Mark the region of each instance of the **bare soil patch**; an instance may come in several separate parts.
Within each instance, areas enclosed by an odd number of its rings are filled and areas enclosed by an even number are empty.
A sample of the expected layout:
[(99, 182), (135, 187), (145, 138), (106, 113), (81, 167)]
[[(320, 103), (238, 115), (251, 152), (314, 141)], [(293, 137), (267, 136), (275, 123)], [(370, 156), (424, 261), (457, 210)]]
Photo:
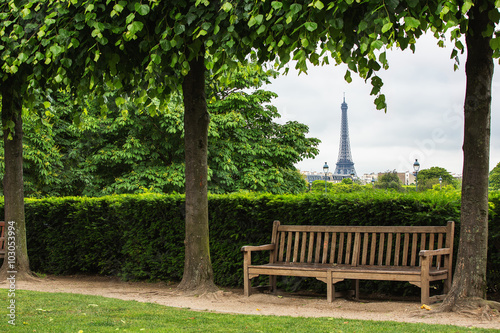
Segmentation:
[[(452, 325), (496, 329), (500, 330), (500, 316), (494, 315), (490, 320), (482, 319), (472, 312), (468, 314), (450, 313), (437, 313), (420, 308), (421, 304), (417, 301), (389, 301), (381, 298), (357, 301), (338, 298), (332, 303), (327, 303), (325, 295), (309, 295), (278, 292), (278, 294), (256, 293), (248, 297), (244, 297), (242, 289), (224, 289), (217, 292), (200, 295), (190, 295), (178, 291), (175, 284), (169, 284), (162, 282), (151, 283), (145, 282), (125, 282), (113, 277), (91, 276), (48, 276), (38, 281), (17, 281), (16, 289), (50, 292), (76, 293), (80, 294), (95, 295), (126, 300), (155, 303), (167, 306), (184, 308), (200, 311), (209, 311), (223, 313), (263, 315), (295, 316), (300, 317), (329, 317), (354, 319)], [(6, 282), (0, 284), (0, 288), (7, 288)]]

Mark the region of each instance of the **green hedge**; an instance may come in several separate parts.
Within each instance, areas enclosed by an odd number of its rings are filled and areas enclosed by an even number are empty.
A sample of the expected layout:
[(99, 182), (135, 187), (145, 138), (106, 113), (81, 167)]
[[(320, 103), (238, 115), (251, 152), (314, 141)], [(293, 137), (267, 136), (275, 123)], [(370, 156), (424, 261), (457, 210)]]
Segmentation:
[[(28, 245), (31, 269), (35, 271), (53, 274), (67, 274), (84, 273), (120, 276), (125, 279), (142, 280), (168, 280), (179, 281), (182, 277), (184, 258), (184, 195), (125, 195), (96, 198), (70, 197), (26, 200), (26, 212)], [(402, 194), (382, 191), (339, 194), (270, 195), (245, 193), (209, 196), (209, 209), (211, 254), (216, 284), (223, 286), (242, 286), (243, 280), (241, 246), (269, 243), (273, 220), (279, 220), (286, 224), (333, 225), (445, 225), (446, 221), (453, 220), (457, 222), (455, 250), (458, 248), (460, 195), (452, 192), (434, 192)], [(490, 199), (489, 283), (489, 290), (498, 290), (500, 283), (500, 194), (491, 194)], [(267, 252), (253, 258), (264, 263), (268, 258)]]

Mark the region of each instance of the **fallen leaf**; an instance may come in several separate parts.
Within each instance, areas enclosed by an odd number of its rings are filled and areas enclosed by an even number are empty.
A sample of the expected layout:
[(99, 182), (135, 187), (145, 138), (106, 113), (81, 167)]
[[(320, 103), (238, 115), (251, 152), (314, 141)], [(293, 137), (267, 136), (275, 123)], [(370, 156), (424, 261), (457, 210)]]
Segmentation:
[(424, 309), (430, 311), (431, 309), (432, 308), (425, 304), (422, 304), (421, 309)]

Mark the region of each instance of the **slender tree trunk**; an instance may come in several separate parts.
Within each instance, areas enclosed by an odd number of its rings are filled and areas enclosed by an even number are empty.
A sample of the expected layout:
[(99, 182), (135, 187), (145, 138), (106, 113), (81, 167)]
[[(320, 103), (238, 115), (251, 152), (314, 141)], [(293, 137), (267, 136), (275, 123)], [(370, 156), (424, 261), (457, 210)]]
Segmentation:
[[(7, 245), (15, 245), (15, 254), (9, 250), (0, 270), (0, 281), (15, 274), (16, 280), (25, 279), (31, 276), (27, 251), (23, 181), (23, 145), (22, 147), (23, 135), (20, 96), (16, 96), (15, 86), (11, 80), (7, 80), (1, 84), (2, 104), (2, 118), (5, 164), (5, 172), (3, 181), (4, 197), (4, 207), (5, 213), (4, 218), (8, 232), (10, 227), (14, 227), (14, 235), (15, 239), (8, 238)], [(14, 262), (10, 260), (15, 258)]]
[(207, 163), (209, 114), (207, 109), (205, 91), (205, 77), (204, 52), (202, 49), (199, 56), (190, 62), (190, 70), (183, 83), (185, 143), (185, 166), (186, 210), (185, 233), (185, 261), (183, 277), (178, 289), (201, 292), (218, 290), (213, 281), (213, 273), (210, 256), (209, 243), (208, 205), (207, 188), (207, 176), (208, 168)]
[(480, 9), (480, 3), (476, 3), (469, 13), (470, 20), (466, 37), (467, 52), (466, 73), (467, 79), (464, 112), (465, 117), (463, 150), (464, 154), (460, 238), (454, 280), (448, 296), (443, 303), (443, 307), (449, 310), (458, 310), (461, 304), (469, 302), (473, 299), (484, 299), (486, 295), (486, 278), (488, 227), (488, 186), (491, 106), (491, 87), (494, 68), (493, 64), (492, 51), (489, 44), (490, 38), (482, 35), (489, 23), (488, 10)]

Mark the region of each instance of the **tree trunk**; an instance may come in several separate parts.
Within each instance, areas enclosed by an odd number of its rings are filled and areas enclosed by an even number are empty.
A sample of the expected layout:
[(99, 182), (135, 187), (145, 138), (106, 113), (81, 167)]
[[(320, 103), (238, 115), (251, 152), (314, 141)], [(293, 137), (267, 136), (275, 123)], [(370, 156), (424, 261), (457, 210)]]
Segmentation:
[[(4, 215), (7, 231), (10, 231), (10, 227), (13, 227), (15, 234), (15, 239), (7, 239), (7, 246), (15, 245), (15, 251), (8, 250), (7, 254), (0, 269), (0, 281), (15, 274), (17, 280), (25, 279), (32, 276), (30, 271), (27, 250), (25, 215), (24, 206), (23, 173), (23, 147), (22, 110), (20, 100), (20, 96), (16, 96), (15, 84), (10, 79), (1, 84), (2, 104), (2, 118), (5, 164), (5, 172), (3, 181), (4, 197)], [(13, 132), (9, 129), (13, 126)]]
[(185, 238), (185, 261), (183, 277), (178, 289), (199, 292), (214, 291), (218, 289), (213, 282), (213, 273), (210, 256), (209, 245), (208, 205), (207, 188), (207, 176), (208, 168), (207, 163), (209, 114), (207, 109), (205, 91), (205, 78), (204, 51), (201, 50), (198, 57), (190, 61), (190, 69), (183, 82), (184, 115), (185, 143), (185, 173), (186, 205)]
[(459, 245), (453, 284), (442, 306), (448, 310), (459, 310), (461, 305), (475, 299), (484, 299), (486, 295), (486, 278), (488, 227), (488, 186), (491, 106), (491, 87), (494, 68), (493, 64), (492, 51), (489, 44), (490, 38), (482, 35), (490, 21), (488, 17), (488, 10), (478, 8), (483, 4), (476, 3), (468, 14), (470, 18), (466, 39), (467, 51), (466, 74), (467, 79), (464, 109), (464, 136), (463, 151), (464, 155), (460, 233)]

